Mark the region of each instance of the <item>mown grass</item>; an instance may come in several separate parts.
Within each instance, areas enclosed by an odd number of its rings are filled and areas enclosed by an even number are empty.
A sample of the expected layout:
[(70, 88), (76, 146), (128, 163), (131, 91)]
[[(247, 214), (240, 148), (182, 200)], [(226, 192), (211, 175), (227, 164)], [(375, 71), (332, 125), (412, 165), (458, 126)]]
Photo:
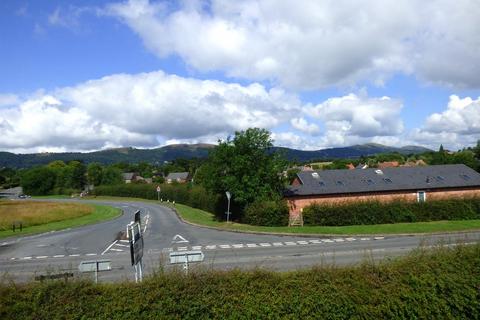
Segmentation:
[[(64, 229), (79, 226), (90, 224), (114, 218), (122, 212), (118, 209), (106, 206), (90, 204), (79, 204), (52, 202), (14, 201), (2, 201), (0, 204), (0, 239), (11, 236), (26, 235)], [(12, 229), (12, 222), (21, 220), (23, 227), (22, 231), (18, 230), (18, 224), (15, 233)]]
[(243, 271), (204, 271), (192, 272), (187, 276), (180, 272), (166, 273), (160, 271), (140, 284), (126, 282), (115, 284), (95, 284), (90, 281), (49, 281), (42, 283), (16, 284), (0, 283), (0, 319), (166, 319), (376, 319), (480, 319), (480, 244), (469, 246), (458, 246), (453, 249), (439, 247), (433, 250), (420, 249), (406, 257), (387, 262), (375, 263), (368, 261), (354, 267), (317, 266), (309, 270), (280, 273), (265, 270)]

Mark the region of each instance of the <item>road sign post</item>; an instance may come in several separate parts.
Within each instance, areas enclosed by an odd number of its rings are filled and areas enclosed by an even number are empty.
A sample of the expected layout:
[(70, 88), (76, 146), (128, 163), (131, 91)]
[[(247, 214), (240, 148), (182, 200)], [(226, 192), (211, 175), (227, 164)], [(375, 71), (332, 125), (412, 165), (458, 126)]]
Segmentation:
[(161, 190), (160, 186), (156, 186), (158, 187), (156, 188), (158, 201), (160, 201), (160, 194)]
[(98, 283), (98, 272), (104, 271), (108, 271), (112, 270), (111, 265), (111, 261), (109, 260), (93, 260), (91, 261), (82, 261), (79, 265), (79, 271), (83, 273), (88, 272), (94, 272), (95, 274), (95, 283)]
[(230, 205), (231, 193), (228, 191), (226, 191), (226, 195), (228, 200), (228, 205), (226, 214), (227, 216), (227, 224), (229, 221), (230, 209)]
[(143, 280), (143, 265), (142, 267), (143, 249), (144, 245), (142, 232), (141, 227), (139, 222), (131, 222), (127, 227), (129, 238), (130, 246), (131, 262), (134, 267), (135, 271), (135, 281), (138, 282)]

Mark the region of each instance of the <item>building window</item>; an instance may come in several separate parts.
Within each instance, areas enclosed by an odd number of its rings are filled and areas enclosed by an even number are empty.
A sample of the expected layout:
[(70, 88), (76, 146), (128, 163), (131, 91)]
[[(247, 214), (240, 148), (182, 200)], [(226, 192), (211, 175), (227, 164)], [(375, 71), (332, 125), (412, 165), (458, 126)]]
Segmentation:
[(425, 202), (426, 200), (426, 192), (424, 191), (418, 191), (417, 194), (417, 201), (420, 202)]

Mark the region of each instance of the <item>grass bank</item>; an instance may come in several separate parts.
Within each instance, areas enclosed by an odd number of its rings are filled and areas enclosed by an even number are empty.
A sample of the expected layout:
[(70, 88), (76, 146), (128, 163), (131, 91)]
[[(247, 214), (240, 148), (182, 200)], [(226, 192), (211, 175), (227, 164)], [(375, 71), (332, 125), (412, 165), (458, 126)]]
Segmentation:
[[(329, 226), (277, 227), (271, 227), (255, 226), (238, 223), (229, 223), (217, 221), (212, 213), (180, 204), (176, 204), (175, 208), (180, 216), (187, 222), (210, 227), (214, 227), (229, 230), (253, 232), (282, 233), (288, 234), (335, 235), (352, 235), (395, 234), (435, 233), (480, 230), (480, 220), (460, 220), (405, 223), (366, 225), (342, 226), (335, 227)], [(158, 204), (158, 201), (135, 198), (98, 196), (98, 197), (88, 199), (147, 202)], [(162, 205), (172, 207), (171, 203), (162, 202)]]
[(0, 284), (0, 319), (14, 319), (171, 319), (338, 319), (480, 319), (480, 245), (430, 249), (420, 249), (406, 257), (387, 262), (375, 263), (367, 261), (356, 267), (317, 266), (309, 270), (280, 273), (262, 270), (248, 271), (205, 271), (193, 272), (186, 276), (181, 273), (164, 273), (160, 271), (139, 284), (129, 282), (97, 285), (90, 281), (50, 281), (42, 283), (18, 284)]
[[(121, 214), (121, 210), (103, 205), (87, 204), (79, 204), (52, 202), (12, 201), (2, 201), (0, 204), (0, 238), (12, 236), (35, 234), (49, 231), (58, 230), (90, 224), (114, 218)], [(22, 221), (23, 228), (20, 232), (17, 226), (15, 233), (12, 229), (12, 223)]]

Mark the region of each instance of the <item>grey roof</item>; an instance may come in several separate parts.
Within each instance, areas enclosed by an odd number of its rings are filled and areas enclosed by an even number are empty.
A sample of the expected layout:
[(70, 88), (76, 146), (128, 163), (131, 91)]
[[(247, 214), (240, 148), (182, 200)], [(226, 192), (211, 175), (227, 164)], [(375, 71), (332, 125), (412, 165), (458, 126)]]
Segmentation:
[(123, 173), (122, 176), (124, 180), (132, 180), (135, 173), (131, 172), (127, 173)]
[(175, 172), (173, 173), (169, 173), (166, 179), (169, 180), (179, 180), (177, 179), (183, 180), (187, 180), (189, 173), (187, 172)]
[(388, 168), (380, 169), (371, 168), (362, 170), (331, 170), (308, 172), (299, 172), (297, 175), (303, 185), (295, 186), (289, 186), (284, 196), (319, 195), (379, 192), (392, 191), (425, 190), (451, 188), (480, 187), (480, 174), (468, 167), (462, 164), (455, 164), (453, 165), (444, 165)]

